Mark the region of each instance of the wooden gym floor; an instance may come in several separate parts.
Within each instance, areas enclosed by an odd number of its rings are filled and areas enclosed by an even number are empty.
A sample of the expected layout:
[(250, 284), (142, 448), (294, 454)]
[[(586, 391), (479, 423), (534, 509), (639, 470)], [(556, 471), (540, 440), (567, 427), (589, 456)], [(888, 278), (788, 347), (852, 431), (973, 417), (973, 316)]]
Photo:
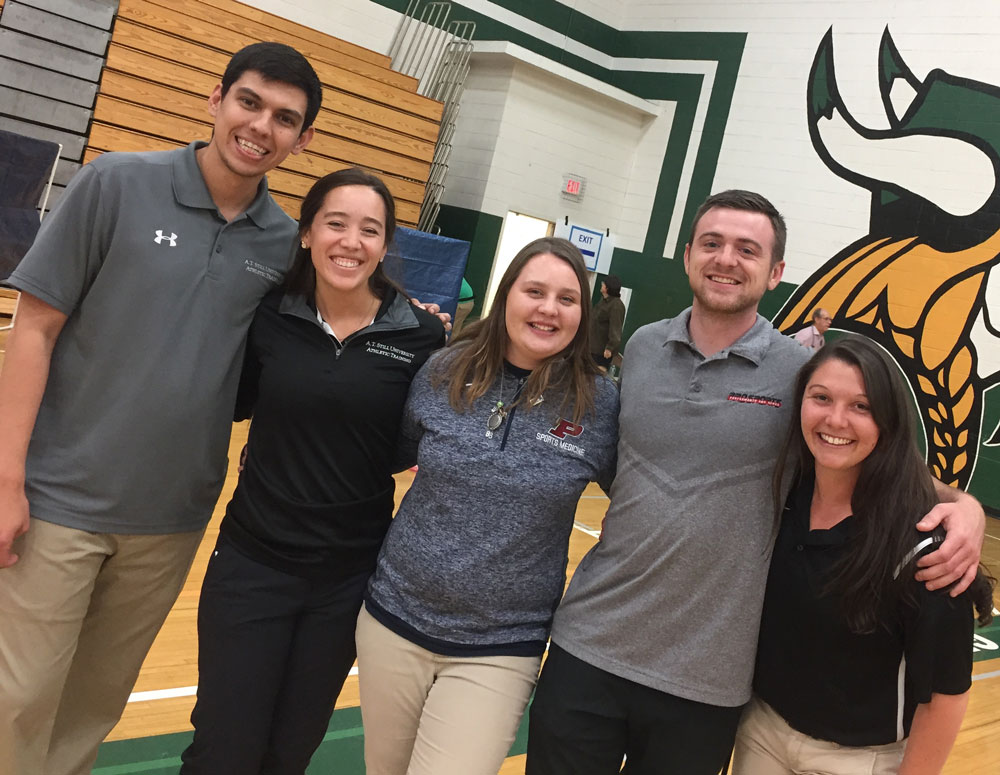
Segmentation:
[[(197, 656), (196, 617), (199, 588), (218, 530), (218, 525), (237, 478), (233, 468), (183, 590), (147, 658), (123, 718), (103, 746), (93, 775), (175, 775), (179, 766), (179, 755), (191, 737), (189, 719), (197, 683)], [(974, 674), (971, 701), (955, 748), (944, 771), (945, 775), (994, 775), (1000, 771), (1000, 620), (976, 635)], [(362, 741), (356, 677), (351, 676), (342, 693), (329, 731), (308, 773), (362, 774), (363, 770)], [(570, 546), (570, 574), (595, 541), (608, 501), (598, 487), (590, 485), (580, 502)], [(983, 560), (1000, 576), (1000, 521), (990, 519)], [(522, 775), (524, 771), (524, 725), (499, 775)], [(245, 440), (248, 424), (235, 425), (230, 457), (234, 461)], [(397, 503), (413, 478), (409, 472), (397, 476)], [(0, 332), (0, 367), (7, 333)]]
[[(196, 653), (196, 615), (199, 586), (217, 534), (219, 521), (236, 479), (232, 470), (186, 585), (148, 657), (123, 718), (109, 737), (109, 741), (133, 741), (105, 744), (94, 775), (121, 775), (132, 772), (174, 773), (179, 762), (175, 757), (186, 743), (187, 737), (172, 735), (190, 730), (188, 721), (197, 682)], [(980, 634), (971, 703), (959, 739), (945, 772), (949, 775), (994, 775), (1000, 771), (1000, 658), (1000, 639), (1000, 622)], [(311, 766), (309, 773), (362, 773), (357, 678), (350, 677), (338, 702), (331, 730)], [(595, 542), (608, 501), (602, 490), (591, 484), (580, 501), (570, 547), (570, 571)], [(1000, 570), (1000, 521), (990, 520), (985, 556), (995, 573)], [(524, 764), (524, 730), (512, 750), (521, 754), (508, 758), (500, 775), (522, 775)], [(230, 460), (235, 460), (246, 436), (246, 424), (235, 425)], [(397, 503), (413, 478), (408, 471), (397, 477)], [(170, 751), (162, 769), (147, 758), (152, 755), (161, 755)], [(158, 747), (153, 741), (139, 739), (166, 735)]]

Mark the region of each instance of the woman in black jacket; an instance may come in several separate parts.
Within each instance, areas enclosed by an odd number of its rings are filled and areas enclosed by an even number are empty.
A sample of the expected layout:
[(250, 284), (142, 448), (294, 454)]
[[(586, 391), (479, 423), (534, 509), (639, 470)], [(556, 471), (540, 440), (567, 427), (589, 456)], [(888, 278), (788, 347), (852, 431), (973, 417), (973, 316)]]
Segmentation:
[(391, 519), (394, 502), (393, 464), (400, 422), (410, 382), (431, 351), (444, 345), (443, 326), (434, 316), (413, 306), (403, 292), (386, 277), (381, 263), (395, 231), (394, 201), (382, 180), (355, 168), (336, 172), (319, 179), (302, 202), (298, 248), (284, 286), (263, 299), (250, 330), (235, 419), (252, 418), (244, 470), (220, 528), (220, 535), (206, 573), (199, 606), (199, 690), (192, 717), (195, 739), (183, 755), (182, 774), (242, 775), (303, 773), (325, 733), (337, 697), (355, 659), (354, 628), (365, 587)]

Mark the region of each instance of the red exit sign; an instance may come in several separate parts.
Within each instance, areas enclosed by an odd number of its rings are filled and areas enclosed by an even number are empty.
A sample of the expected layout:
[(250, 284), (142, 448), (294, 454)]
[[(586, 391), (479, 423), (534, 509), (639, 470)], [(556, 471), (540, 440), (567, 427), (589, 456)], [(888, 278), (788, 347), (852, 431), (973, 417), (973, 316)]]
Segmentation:
[(582, 198), (585, 186), (585, 179), (572, 175), (564, 175), (561, 193), (566, 196), (576, 198)]

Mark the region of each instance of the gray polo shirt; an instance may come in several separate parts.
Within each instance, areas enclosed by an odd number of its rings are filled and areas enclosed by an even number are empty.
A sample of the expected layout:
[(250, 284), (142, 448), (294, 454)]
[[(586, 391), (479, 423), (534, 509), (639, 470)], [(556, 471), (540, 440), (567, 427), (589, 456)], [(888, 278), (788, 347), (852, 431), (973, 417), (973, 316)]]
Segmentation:
[(555, 617), (551, 639), (561, 647), (590, 664), (631, 681), (684, 698), (721, 706), (736, 706), (748, 701), (769, 556), (774, 509), (770, 486), (777, 453), (787, 428), (795, 373), (811, 354), (759, 316), (753, 327), (733, 345), (706, 359), (689, 339), (689, 309), (676, 318), (642, 327), (628, 341), (622, 383), (618, 469), (601, 540), (582, 560)]
[(246, 333), (260, 298), (284, 277), (297, 226), (271, 199), (264, 180), (247, 212), (227, 224), (212, 201), (195, 158), (197, 143), (173, 152), (105, 154), (79, 170), (53, 213), (45, 220), (32, 248), (7, 282), (69, 315), (54, 349), (49, 377), (28, 452), (26, 490), (32, 517), (92, 532), (157, 534), (201, 529), (209, 518), (225, 477), (229, 436)]

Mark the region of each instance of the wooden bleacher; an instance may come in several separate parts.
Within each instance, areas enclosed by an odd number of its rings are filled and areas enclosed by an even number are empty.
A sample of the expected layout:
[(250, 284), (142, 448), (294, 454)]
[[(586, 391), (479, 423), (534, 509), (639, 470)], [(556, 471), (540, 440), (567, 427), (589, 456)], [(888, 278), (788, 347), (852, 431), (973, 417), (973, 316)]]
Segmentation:
[(347, 166), (362, 166), (383, 177), (396, 199), (398, 220), (405, 225), (416, 225), (440, 123), (442, 104), (416, 94), (416, 80), (391, 70), (388, 57), (232, 0), (121, 0), (97, 99), (84, 160), (89, 161), (104, 151), (168, 150), (211, 135), (212, 121), (205, 104), (232, 54), (250, 42), (279, 41), (299, 49), (312, 63), (324, 87), (323, 106), (315, 122), (316, 135), (304, 153), (290, 157), (267, 177), (273, 197), (293, 218), (298, 216), (299, 202), (317, 177)]
[[(9, 288), (0, 288), (0, 325), (10, 322), (10, 318), (13, 316), (18, 296), (18, 292)], [(0, 0), (1, 5), (3, 0)]]
[[(2, 360), (6, 345), (7, 332), (11, 329), (13, 323), (13, 319), (17, 306), (19, 293), (12, 289), (0, 287), (0, 365), (2, 365)], [(1, 5), (3, 0), (0, 0)]]

